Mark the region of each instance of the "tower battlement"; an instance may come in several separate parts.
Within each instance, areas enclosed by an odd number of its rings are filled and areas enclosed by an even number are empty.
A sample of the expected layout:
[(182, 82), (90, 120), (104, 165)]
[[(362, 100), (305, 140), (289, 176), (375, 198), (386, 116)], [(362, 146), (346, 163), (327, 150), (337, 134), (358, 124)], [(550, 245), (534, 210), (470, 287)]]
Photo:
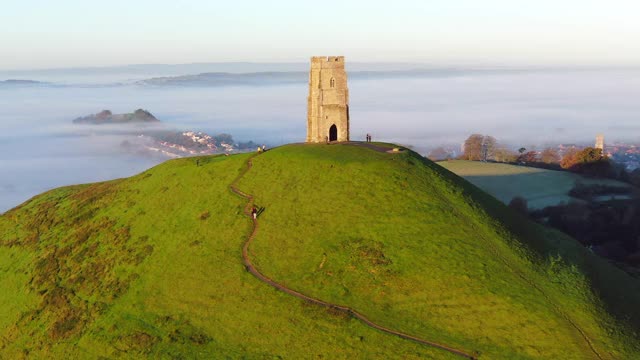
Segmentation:
[(344, 68), (344, 56), (315, 56), (311, 58), (311, 69), (318, 68)]
[(349, 141), (349, 94), (347, 84), (347, 77), (344, 67), (344, 56), (316, 56), (311, 58), (311, 64), (309, 81), (308, 111), (307, 142), (344, 141)]

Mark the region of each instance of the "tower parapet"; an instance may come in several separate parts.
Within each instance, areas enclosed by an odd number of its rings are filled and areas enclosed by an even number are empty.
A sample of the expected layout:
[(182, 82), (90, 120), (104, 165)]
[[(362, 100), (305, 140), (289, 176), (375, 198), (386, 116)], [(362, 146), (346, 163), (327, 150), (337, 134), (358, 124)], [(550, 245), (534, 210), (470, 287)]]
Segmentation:
[(349, 94), (347, 84), (347, 77), (344, 65), (344, 56), (324, 56), (322, 57), (312, 57), (309, 79), (309, 87), (307, 123), (307, 135), (306, 142), (349, 141)]

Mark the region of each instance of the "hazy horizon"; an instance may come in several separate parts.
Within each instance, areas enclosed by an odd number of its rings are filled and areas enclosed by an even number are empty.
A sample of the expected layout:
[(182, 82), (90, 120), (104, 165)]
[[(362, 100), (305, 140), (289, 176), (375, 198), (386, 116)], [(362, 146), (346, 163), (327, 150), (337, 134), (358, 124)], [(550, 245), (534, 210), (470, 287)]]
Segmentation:
[[(45, 66), (30, 68), (0, 68), (0, 74), (21, 74), (54, 73), (58, 72), (65, 73), (73, 72), (114, 73), (125, 71), (134, 71), (139, 74), (158, 73), (180, 75), (212, 71), (238, 73), (268, 71), (294, 71), (309, 70), (309, 59), (314, 56), (327, 56), (344, 55), (336, 53), (329, 54), (317, 54), (292, 61), (255, 61), (247, 60), (223, 61), (171, 62), (133, 63), (128, 62), (117, 64), (91, 64), (79, 65)], [(379, 61), (359, 61), (348, 58), (345, 65), (349, 71), (376, 71), (453, 68), (505, 69), (611, 69), (640, 68), (640, 63), (635, 61), (611, 63), (541, 62), (518, 62), (497, 60), (491, 61), (462, 60), (456, 61), (401, 61), (397, 60)]]
[[(124, 152), (118, 147), (123, 138), (106, 127), (79, 127), (70, 123), (74, 118), (108, 109), (116, 113), (130, 112), (138, 108), (148, 109), (169, 128), (231, 134), (238, 141), (256, 141), (270, 146), (303, 141), (306, 133), (306, 100), (308, 89), (305, 77), (299, 83), (214, 86), (146, 86), (120, 82), (128, 78), (129, 73), (101, 74), (82, 71), (70, 77), (83, 82), (103, 82), (100, 86), (74, 85), (72, 81), (64, 86), (0, 86), (0, 174), (0, 212), (17, 205), (28, 198), (53, 187), (130, 176), (162, 161), (158, 158), (144, 158)], [(573, 142), (590, 144), (597, 133), (604, 133), (608, 141), (637, 139), (640, 126), (636, 118), (640, 111), (637, 96), (640, 91), (640, 69), (569, 70), (469, 72), (459, 71), (429, 72), (416, 77), (380, 78), (355, 77), (349, 80), (352, 140), (364, 139), (366, 133), (373, 133), (374, 140), (389, 141), (411, 146), (422, 154), (439, 145), (458, 146), (471, 132), (492, 135), (500, 142), (529, 148), (547, 143)], [(63, 80), (67, 73), (51, 75)]]

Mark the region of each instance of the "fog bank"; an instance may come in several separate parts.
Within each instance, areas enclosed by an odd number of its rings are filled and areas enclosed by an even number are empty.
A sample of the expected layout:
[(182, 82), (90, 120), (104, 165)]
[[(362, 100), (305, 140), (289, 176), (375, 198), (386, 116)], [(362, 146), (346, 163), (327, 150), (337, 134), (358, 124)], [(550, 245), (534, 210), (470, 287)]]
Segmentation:
[[(236, 141), (254, 141), (271, 145), (303, 141), (306, 133), (306, 82), (278, 85), (266, 83), (259, 86), (238, 86), (196, 87), (117, 85), (123, 75), (98, 74), (108, 86), (79, 86), (70, 81), (64, 86), (0, 86), (0, 213), (43, 191), (62, 185), (104, 180), (132, 175), (162, 161), (158, 158), (147, 158), (123, 152), (119, 145), (125, 136), (110, 128), (86, 127), (70, 124), (74, 118), (108, 109), (116, 113), (127, 113), (139, 108), (147, 109), (170, 128), (232, 134)], [(504, 142), (528, 148), (546, 143), (591, 143), (597, 133), (604, 133), (608, 142), (619, 140), (637, 140), (640, 131), (638, 95), (640, 91), (640, 70), (632, 69), (583, 70), (468, 73), (395, 78), (355, 77), (349, 82), (352, 140), (364, 139), (366, 133), (372, 133), (375, 140), (390, 141), (412, 146), (422, 152), (440, 145), (458, 146), (471, 133), (489, 134)], [(38, 77), (38, 72), (21, 74), (30, 79), (40, 81), (58, 80), (66, 73)], [(75, 75), (87, 79), (94, 75), (80, 73)], [(172, 76), (172, 73), (157, 71), (159, 76)], [(144, 72), (136, 79), (149, 78)]]

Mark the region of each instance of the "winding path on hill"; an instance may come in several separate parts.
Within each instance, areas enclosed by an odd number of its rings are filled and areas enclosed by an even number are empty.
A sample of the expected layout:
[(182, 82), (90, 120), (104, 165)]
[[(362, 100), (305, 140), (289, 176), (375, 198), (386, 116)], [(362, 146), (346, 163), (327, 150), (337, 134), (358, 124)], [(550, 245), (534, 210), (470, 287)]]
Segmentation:
[[(357, 311), (349, 307), (331, 303), (309, 296), (289, 288), (271, 279), (259, 271), (252, 262), (249, 255), (249, 247), (253, 241), (257, 233), (259, 226), (257, 219), (252, 219), (252, 229), (243, 246), (242, 253), (243, 262), (246, 270), (256, 277), (256, 278), (280, 291), (313, 304), (319, 305), (332, 310), (341, 312), (359, 320), (366, 325), (377, 330), (425, 345), (446, 351), (455, 355), (465, 358), (475, 360), (476, 356), (462, 350), (413, 336), (387, 328), (370, 320), (365, 316)], [(259, 154), (255, 154), (247, 159), (247, 166), (236, 178), (229, 186), (232, 192), (247, 200), (244, 210), (245, 215), (251, 217), (251, 212), (254, 202), (254, 196), (244, 192), (237, 187), (237, 183), (241, 180), (252, 167), (252, 159)], [(368, 144), (361, 144), (364, 146), (379, 151), (385, 152), (390, 149)]]

